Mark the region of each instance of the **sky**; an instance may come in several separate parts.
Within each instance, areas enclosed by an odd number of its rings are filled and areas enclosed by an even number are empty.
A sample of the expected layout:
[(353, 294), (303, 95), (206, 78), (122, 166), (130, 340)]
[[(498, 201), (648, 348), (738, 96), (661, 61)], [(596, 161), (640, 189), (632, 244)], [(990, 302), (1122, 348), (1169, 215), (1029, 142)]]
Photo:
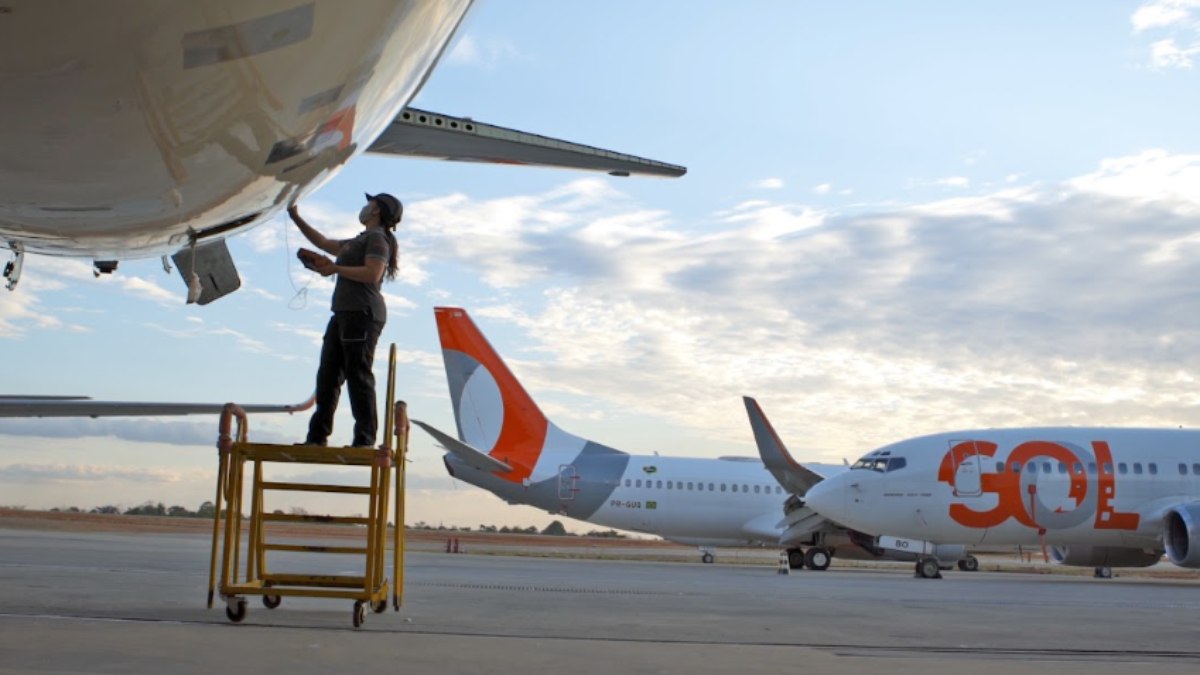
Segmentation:
[[(1200, 140), (1194, 114), (1200, 107), (1200, 0), (1133, 2), (562, 2), (478, 3), (413, 105), (688, 166), (681, 180), (625, 179), (562, 171), (361, 156), (300, 206), (303, 214), (327, 235), (352, 235), (364, 191), (393, 193), (405, 201), (400, 279), (386, 287), (390, 316), (375, 366), (382, 382), (387, 343), (398, 345), (400, 394), (415, 417), (447, 430), (455, 429), (431, 308), (465, 307), (548, 415), (567, 431), (631, 452), (704, 457), (756, 454), (740, 397), (755, 395), (792, 452), (803, 460), (837, 462), (904, 438), (954, 429), (1048, 425), (1197, 427), (1200, 421)], [(0, 293), (3, 394), (82, 394), (109, 400), (300, 402), (311, 393), (332, 285), (301, 268), (293, 255), (303, 238), (281, 218), (229, 241), (243, 289), (207, 307), (185, 306), (182, 282), (156, 260), (124, 261), (115, 276), (93, 279), (89, 261), (30, 256), (17, 291)], [(0, 420), (0, 505), (30, 508), (136, 506), (148, 500), (193, 508), (214, 496), (217, 421), (201, 418)], [(448, 525), (546, 525), (553, 516), (513, 505), (446, 476), (437, 446), (415, 430), (410, 451), (408, 521)], [(306, 415), (252, 417), (251, 439), (283, 443), (304, 438)], [(337, 513), (358, 510), (333, 498), (271, 506)], [(352, 421), (343, 399), (332, 441), (349, 442)]]

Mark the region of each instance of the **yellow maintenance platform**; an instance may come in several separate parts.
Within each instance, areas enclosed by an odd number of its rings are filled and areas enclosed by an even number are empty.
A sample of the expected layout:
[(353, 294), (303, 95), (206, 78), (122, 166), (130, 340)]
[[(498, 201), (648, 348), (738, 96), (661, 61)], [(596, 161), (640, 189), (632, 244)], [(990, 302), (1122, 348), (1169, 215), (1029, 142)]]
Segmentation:
[[(409, 426), (405, 402), (395, 402), (396, 345), (390, 345), (383, 444), (377, 448), (341, 448), (250, 443), (246, 415), (236, 404), (228, 403), (222, 411), (218, 444), (219, 458), (207, 607), (212, 608), (215, 590), (226, 604), (226, 616), (233, 622), (241, 622), (247, 614), (247, 596), (258, 595), (266, 607), (275, 610), (286, 596), (352, 599), (353, 605), (352, 623), (356, 629), (364, 623), (368, 606), (378, 614), (386, 610), (390, 593), (394, 610), (399, 611), (403, 598), (405, 464)], [(273, 512), (266, 507), (267, 494), (282, 491), (366, 496), (366, 515), (353, 517)], [(264, 464), (301, 464), (369, 467), (369, 482), (360, 486), (271, 481), (264, 478)], [(362, 575), (305, 574), (268, 570), (269, 551), (362, 555)], [(362, 534), (361, 545), (306, 544), (268, 540), (267, 523), (335, 523)], [(395, 484), (392, 581), (385, 576), (389, 508), (393, 469)], [(247, 485), (250, 490), (247, 516), (245, 493)], [(249, 462), (252, 476), (246, 477)], [(236, 419), (236, 433), (230, 432)]]

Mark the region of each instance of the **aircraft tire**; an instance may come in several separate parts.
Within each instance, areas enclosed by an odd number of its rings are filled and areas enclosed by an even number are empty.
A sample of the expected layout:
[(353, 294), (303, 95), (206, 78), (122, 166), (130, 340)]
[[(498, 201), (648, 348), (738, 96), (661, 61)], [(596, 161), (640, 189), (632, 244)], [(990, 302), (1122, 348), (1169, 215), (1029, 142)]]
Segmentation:
[(957, 567), (962, 571), (973, 572), (978, 571), (979, 567), (978, 559), (969, 555), (957, 562)]
[(789, 568), (794, 570), (803, 569), (805, 566), (805, 552), (800, 548), (789, 548), (787, 552)]
[(916, 570), (917, 576), (921, 578), (932, 579), (941, 578), (940, 570), (937, 559), (932, 557), (926, 557), (918, 560), (916, 564)]
[(821, 571), (825, 570), (830, 566), (831, 560), (830, 552), (826, 549), (822, 547), (810, 547), (804, 554), (804, 561), (806, 566), (810, 569), (816, 571)]
[(707, 564), (711, 564), (715, 561), (715, 557), (712, 553), (708, 552), (704, 552), (701, 559), (702, 563)]
[(1107, 579), (1111, 579), (1113, 575), (1111, 567), (1105, 566), (1100, 566), (1095, 568), (1094, 574), (1095, 578)]

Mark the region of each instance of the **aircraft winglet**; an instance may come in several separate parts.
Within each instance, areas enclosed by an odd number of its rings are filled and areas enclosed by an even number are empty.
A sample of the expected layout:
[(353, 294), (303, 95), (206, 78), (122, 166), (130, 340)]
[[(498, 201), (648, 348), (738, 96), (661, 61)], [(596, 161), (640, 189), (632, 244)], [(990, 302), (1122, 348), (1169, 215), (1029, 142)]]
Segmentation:
[(813, 486), (822, 481), (823, 477), (798, 462), (792, 457), (766, 417), (756, 400), (750, 397), (743, 397), (760, 455), (766, 467), (783, 487), (794, 494), (803, 496)]
[(423, 422), (413, 419), (412, 422), (434, 437), (439, 445), (475, 469), (485, 471), (505, 473), (513, 471), (511, 466), (486, 454), (459, 440)]

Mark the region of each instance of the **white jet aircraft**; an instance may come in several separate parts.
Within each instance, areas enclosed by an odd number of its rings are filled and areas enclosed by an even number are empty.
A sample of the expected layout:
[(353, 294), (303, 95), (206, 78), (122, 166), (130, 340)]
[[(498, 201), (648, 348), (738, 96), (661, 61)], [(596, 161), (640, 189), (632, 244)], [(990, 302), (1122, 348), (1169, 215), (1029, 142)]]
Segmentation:
[(784, 518), (779, 524), (782, 529), (778, 544), (787, 551), (790, 566), (794, 569), (805, 567), (820, 570), (825, 569), (833, 556), (852, 559), (881, 559), (905, 561), (915, 561), (925, 554), (935, 559), (941, 569), (948, 569), (955, 564), (963, 571), (977, 571), (978, 559), (968, 554), (964, 545), (909, 540), (891, 536), (873, 536), (849, 528), (814, 511), (806, 502), (807, 492), (826, 479), (842, 472), (844, 466), (820, 475), (794, 459), (754, 398), (743, 397), (761, 459), (766, 467), (790, 495), (783, 506)]
[(189, 288), (189, 300), (205, 304), (241, 286), (223, 238), (261, 224), (329, 179), (361, 152), (468, 161), (549, 166), (631, 175), (681, 176), (683, 167), (407, 107), (431, 74), (472, 3), (468, 0), (75, 0), (6, 0), (0, 9), (0, 245), (14, 253), (3, 273), (10, 290), (16, 286), (26, 252), (92, 258), (97, 274), (114, 272), (120, 259), (162, 256), (172, 255)]
[[(1059, 564), (1095, 567), (1097, 577), (1111, 577), (1111, 567), (1145, 567), (1161, 562), (1164, 552), (1173, 564), (1186, 568), (1200, 568), (1200, 431), (1167, 429), (1075, 428), (1019, 428), (952, 432), (901, 441), (866, 454), (846, 472), (815, 485), (806, 495), (806, 505), (824, 516), (863, 532), (890, 534), (933, 542), (952, 542), (973, 545), (1039, 545)], [(936, 567), (923, 555), (917, 569), (920, 576), (936, 577)]]
[[(443, 460), (451, 476), (491, 491), (512, 504), (524, 504), (603, 526), (657, 535), (674, 542), (701, 547), (703, 562), (713, 562), (715, 546), (780, 545), (786, 523), (780, 520), (791, 494), (759, 460), (747, 457), (691, 458), (629, 454), (564, 431), (546, 417), (462, 308), (434, 309), (457, 429), (457, 437), (414, 419), (448, 451)], [(805, 564), (813, 569), (826, 569), (834, 552), (845, 557), (878, 557), (843, 530), (814, 516), (808, 551), (802, 549), (800, 536), (788, 541), (789, 561), (795, 568)], [(842, 465), (796, 464), (794, 468), (810, 482), (844, 471)]]

